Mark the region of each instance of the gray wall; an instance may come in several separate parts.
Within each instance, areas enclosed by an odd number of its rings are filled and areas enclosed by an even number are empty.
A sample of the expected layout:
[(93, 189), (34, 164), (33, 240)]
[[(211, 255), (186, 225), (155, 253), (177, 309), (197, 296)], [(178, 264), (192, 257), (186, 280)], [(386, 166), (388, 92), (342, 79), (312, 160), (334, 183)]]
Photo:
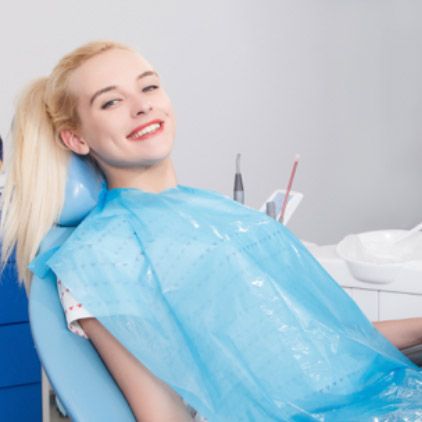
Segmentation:
[(158, 69), (175, 105), (178, 122), (177, 146), (175, 156), (180, 182), (213, 189), (230, 195), (232, 189), (235, 153), (243, 153), (243, 169), (248, 205), (259, 206), (274, 188), (285, 186), (295, 152), (302, 154), (294, 188), (306, 195), (290, 226), (301, 238), (322, 243), (335, 242), (347, 233), (379, 228), (407, 228), (422, 220), (422, 201), (419, 181), (421, 176), (422, 56), (422, 2), (415, 0), (218, 0), (139, 1), (75, 0), (71, 2), (41, 0), (36, 2), (16, 1), (1, 6), (1, 74), (0, 133), (5, 136), (10, 125), (14, 99), (22, 86), (31, 78), (48, 73), (59, 57), (80, 44), (93, 39), (106, 38), (126, 42), (138, 48)]

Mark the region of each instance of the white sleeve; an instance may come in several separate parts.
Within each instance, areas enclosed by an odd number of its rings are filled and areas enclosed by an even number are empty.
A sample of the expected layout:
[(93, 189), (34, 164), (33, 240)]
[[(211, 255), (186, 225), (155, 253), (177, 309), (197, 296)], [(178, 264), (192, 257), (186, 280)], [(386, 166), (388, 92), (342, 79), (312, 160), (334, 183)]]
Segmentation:
[(63, 285), (62, 281), (58, 279), (57, 286), (60, 299), (65, 315), (67, 323), (68, 328), (74, 333), (84, 338), (88, 338), (84, 331), (80, 326), (78, 320), (84, 318), (92, 317), (92, 315), (84, 308), (82, 304), (77, 301), (72, 295), (67, 287)]

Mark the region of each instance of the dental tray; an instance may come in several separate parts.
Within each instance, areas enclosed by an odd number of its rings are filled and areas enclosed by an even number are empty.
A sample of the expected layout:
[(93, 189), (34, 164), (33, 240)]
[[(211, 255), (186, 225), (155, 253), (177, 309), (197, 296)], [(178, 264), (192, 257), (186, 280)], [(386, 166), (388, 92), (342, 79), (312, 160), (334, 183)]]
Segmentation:
[[(302, 193), (294, 191), (290, 191), (288, 201), (285, 212), (284, 219), (284, 224), (286, 225), (292, 216), (298, 206), (302, 200), (304, 195)], [(277, 221), (280, 218), (281, 210), (284, 199), (286, 192), (286, 190), (279, 189), (274, 191), (271, 195), (264, 203), (260, 208), (260, 211), (266, 213), (266, 203), (271, 201), (275, 202)]]

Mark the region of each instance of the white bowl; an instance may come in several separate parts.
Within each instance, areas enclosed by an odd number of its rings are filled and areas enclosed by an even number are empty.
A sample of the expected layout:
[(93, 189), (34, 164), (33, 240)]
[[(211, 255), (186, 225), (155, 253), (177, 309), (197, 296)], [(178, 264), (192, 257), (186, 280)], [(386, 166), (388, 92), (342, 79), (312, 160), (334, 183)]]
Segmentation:
[(353, 276), (362, 281), (374, 283), (388, 283), (393, 282), (406, 264), (413, 261), (422, 259), (422, 234), (418, 233), (406, 240), (394, 243), (395, 239), (406, 231), (403, 230), (379, 230), (346, 236), (337, 246), (336, 250), (338, 255), (345, 260)]

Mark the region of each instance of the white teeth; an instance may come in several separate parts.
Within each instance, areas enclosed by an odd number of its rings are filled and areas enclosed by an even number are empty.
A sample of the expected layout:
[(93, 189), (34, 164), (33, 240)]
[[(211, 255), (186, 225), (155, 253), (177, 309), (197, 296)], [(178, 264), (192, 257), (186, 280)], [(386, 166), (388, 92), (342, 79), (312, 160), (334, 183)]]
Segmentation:
[(160, 128), (161, 125), (159, 123), (155, 123), (146, 127), (132, 135), (131, 138), (136, 138), (141, 137), (146, 134), (153, 132)]

